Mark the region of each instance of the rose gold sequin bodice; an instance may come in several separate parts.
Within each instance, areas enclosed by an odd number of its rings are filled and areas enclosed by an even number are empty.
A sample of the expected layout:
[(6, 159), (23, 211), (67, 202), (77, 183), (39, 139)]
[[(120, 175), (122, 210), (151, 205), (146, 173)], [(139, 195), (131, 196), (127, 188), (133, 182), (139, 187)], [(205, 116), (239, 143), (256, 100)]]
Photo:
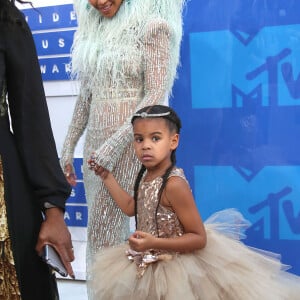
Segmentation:
[[(140, 185), (137, 206), (137, 229), (144, 232), (150, 233), (161, 238), (169, 238), (181, 236), (184, 232), (183, 227), (175, 213), (169, 209), (159, 204), (159, 191), (162, 184), (162, 177), (158, 177), (153, 180), (148, 182), (142, 181)], [(144, 252), (136, 252), (130, 249), (126, 253), (129, 260), (135, 262), (137, 269), (137, 275), (140, 279), (149, 265), (160, 260), (170, 260), (177, 253), (168, 251), (156, 249), (150, 249)], [(174, 168), (169, 176), (169, 177), (178, 176), (186, 180), (182, 169)]]
[[(167, 238), (179, 236), (183, 234), (183, 228), (175, 213), (169, 209), (159, 204), (158, 203), (159, 199), (158, 198), (159, 191), (162, 184), (162, 177), (158, 177), (153, 180), (148, 182), (142, 182), (140, 186), (138, 202), (137, 207), (138, 215), (137, 219), (138, 223), (138, 230), (150, 233), (153, 235), (158, 236), (162, 238)], [(174, 168), (169, 177), (178, 176), (185, 179), (182, 169)], [(158, 209), (156, 213), (157, 204), (158, 205)]]

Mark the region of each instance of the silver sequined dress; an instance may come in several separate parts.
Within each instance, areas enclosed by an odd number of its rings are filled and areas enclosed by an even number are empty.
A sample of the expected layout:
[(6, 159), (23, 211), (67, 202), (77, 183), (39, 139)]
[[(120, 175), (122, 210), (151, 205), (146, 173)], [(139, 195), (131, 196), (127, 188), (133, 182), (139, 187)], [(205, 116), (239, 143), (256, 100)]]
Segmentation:
[[(125, 241), (129, 234), (129, 220), (114, 203), (99, 177), (89, 170), (86, 162), (94, 151), (98, 164), (110, 170), (123, 187), (131, 194), (133, 187), (133, 183), (140, 165), (135, 157), (132, 145), (132, 127), (130, 121), (133, 114), (139, 109), (148, 105), (164, 103), (166, 98), (170, 93), (174, 75), (169, 73), (170, 65), (176, 69), (177, 61), (171, 58), (170, 49), (176, 47), (179, 53), (179, 45), (175, 46), (173, 31), (165, 20), (157, 18), (150, 18), (137, 26), (132, 26), (123, 31), (122, 40), (117, 43), (113, 41), (104, 45), (95, 42), (91, 49), (97, 47), (97, 69), (102, 71), (96, 74), (87, 74), (91, 78), (82, 82), (79, 96), (75, 106), (72, 120), (65, 140), (61, 157), (62, 168), (69, 163), (73, 163), (74, 149), (81, 135), (86, 132), (84, 145), (83, 162), (84, 184), (88, 207), (87, 272), (92, 262), (93, 256), (101, 247), (117, 245)], [(121, 18), (123, 11), (119, 11), (117, 18)], [(113, 19), (102, 22), (118, 22)], [(131, 41), (127, 43), (119, 44), (123, 41)]]
[[(207, 244), (204, 249), (184, 254), (154, 250), (142, 253), (130, 251), (128, 244), (121, 245), (100, 251), (97, 255), (93, 267), (93, 288), (95, 295), (95, 299), (108, 300), (124, 299), (129, 300), (141, 299), (146, 300), (259, 300), (299, 300), (300, 284), (300, 278), (283, 271), (284, 267), (275, 254), (249, 248), (239, 241), (243, 236), (243, 231), (249, 224), (237, 210), (227, 209), (211, 216), (205, 223), (207, 235)], [(139, 192), (137, 211), (138, 215), (138, 229), (163, 238), (177, 237), (183, 234), (184, 230), (176, 214), (169, 209), (160, 205), (156, 213), (159, 190), (163, 180), (159, 177), (149, 182), (141, 182)], [(175, 168), (169, 176), (178, 176), (185, 179), (182, 169)]]

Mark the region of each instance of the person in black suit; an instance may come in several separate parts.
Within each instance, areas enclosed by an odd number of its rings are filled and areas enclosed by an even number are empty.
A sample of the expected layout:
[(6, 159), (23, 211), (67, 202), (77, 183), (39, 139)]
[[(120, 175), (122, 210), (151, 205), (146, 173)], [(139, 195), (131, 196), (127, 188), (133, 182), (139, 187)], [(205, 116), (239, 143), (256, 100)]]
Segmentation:
[(70, 276), (75, 277), (70, 263), (74, 258), (70, 233), (64, 221), (64, 215), (65, 203), (71, 192), (71, 187), (67, 182), (60, 167), (55, 143), (53, 135), (35, 46), (31, 32), (22, 14), (15, 4), (15, 0), (0, 0), (0, 295), (1, 299), (43, 300), (58, 299), (58, 295), (55, 277), (52, 270), (42, 260), (40, 256), (45, 244), (52, 245), (58, 252)]

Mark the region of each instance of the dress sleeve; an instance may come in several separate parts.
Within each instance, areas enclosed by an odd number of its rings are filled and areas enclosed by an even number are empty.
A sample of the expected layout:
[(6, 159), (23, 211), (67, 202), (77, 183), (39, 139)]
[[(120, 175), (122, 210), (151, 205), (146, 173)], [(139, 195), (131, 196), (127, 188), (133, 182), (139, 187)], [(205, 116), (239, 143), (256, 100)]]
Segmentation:
[(58, 207), (64, 208), (66, 199), (70, 196), (71, 189), (62, 172), (59, 163), (57, 152), (50, 121), (37, 55), (31, 32), (25, 20), (20, 12), (16, 8), (15, 15), (15, 23), (6, 25), (5, 36), (6, 46), (5, 53), (6, 75), (9, 108), (11, 117), (11, 123), (14, 139), (29, 182), (36, 196), (35, 200), (42, 209), (46, 201)]
[[(170, 60), (171, 33), (168, 24), (163, 21), (152, 21), (147, 27), (142, 41), (143, 49), (144, 89), (144, 96), (143, 98), (136, 108), (136, 111), (148, 105), (163, 104), (170, 91), (169, 76), (168, 72), (171, 61)], [(132, 132), (131, 115), (122, 126), (95, 152), (95, 162), (100, 165), (111, 171), (113, 168), (117, 160), (132, 141), (133, 137)]]
[(69, 126), (67, 134), (65, 138), (61, 155), (60, 162), (62, 169), (68, 164), (74, 165), (73, 164), (74, 151), (79, 139), (82, 135), (86, 127), (88, 120), (90, 108), (90, 97), (86, 99), (85, 95), (88, 93), (83, 92), (84, 88), (84, 84), (83, 84), (77, 99), (74, 110), (71, 122)]

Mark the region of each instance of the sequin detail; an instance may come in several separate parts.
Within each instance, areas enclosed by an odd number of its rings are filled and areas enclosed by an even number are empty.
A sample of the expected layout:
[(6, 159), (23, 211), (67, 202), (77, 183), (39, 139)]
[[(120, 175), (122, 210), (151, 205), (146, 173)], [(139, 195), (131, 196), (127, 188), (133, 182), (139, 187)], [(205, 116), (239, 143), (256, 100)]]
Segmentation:
[[(138, 230), (150, 233), (155, 236), (163, 238), (170, 238), (180, 236), (184, 233), (183, 228), (175, 213), (167, 208), (159, 204), (158, 209), (156, 214), (156, 208), (159, 200), (158, 196), (160, 188), (162, 184), (162, 177), (158, 177), (153, 180), (145, 182), (144, 180), (140, 186), (137, 207), (137, 212)], [(174, 176), (178, 176), (185, 179), (182, 169), (174, 168), (171, 173), (170, 177)], [(157, 229), (156, 223), (159, 227)]]
[(164, 261), (173, 259), (173, 255), (171, 254), (166, 253), (162, 254), (155, 253), (155, 251), (151, 251), (146, 253), (137, 252), (131, 249), (130, 249), (126, 251), (126, 254), (129, 260), (133, 262), (137, 265), (137, 277), (140, 278), (143, 276), (148, 266), (153, 263), (164, 260)]
[(21, 299), (20, 294), (18, 282), (15, 268), (13, 255), (11, 245), (11, 241), (9, 237), (6, 212), (6, 207), (4, 197), (4, 180), (3, 173), (1, 155), (0, 158), (0, 300), (17, 300)]
[[(161, 238), (174, 238), (183, 235), (184, 231), (183, 227), (175, 213), (162, 205), (158, 204), (159, 200), (158, 196), (160, 188), (162, 184), (162, 177), (158, 177), (153, 180), (146, 182), (142, 182), (139, 189), (139, 193), (137, 205), (137, 212), (138, 230), (150, 233)], [(128, 259), (136, 263), (137, 267), (137, 277), (142, 277), (149, 264), (164, 260), (170, 260), (179, 253), (154, 249), (144, 252), (136, 252), (130, 249), (126, 253)], [(168, 177), (178, 176), (186, 180), (182, 169), (178, 168), (174, 168)], [(159, 209), (156, 211), (157, 204)]]
[(6, 85), (4, 84), (3, 86), (3, 90), (1, 91), (0, 100), (0, 117), (5, 116), (7, 114), (8, 110), (8, 108), (6, 100)]

